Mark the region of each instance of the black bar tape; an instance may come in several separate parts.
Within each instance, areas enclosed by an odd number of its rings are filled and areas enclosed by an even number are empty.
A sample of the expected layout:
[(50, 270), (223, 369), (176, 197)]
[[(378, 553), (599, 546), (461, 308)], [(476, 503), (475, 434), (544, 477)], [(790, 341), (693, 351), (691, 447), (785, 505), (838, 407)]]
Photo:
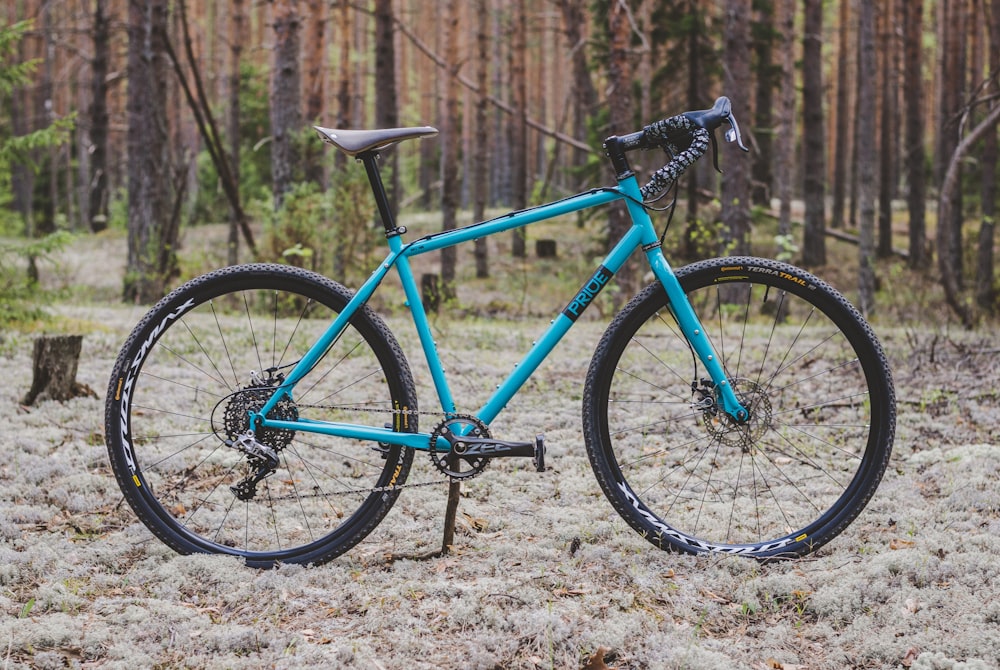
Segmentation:
[(709, 146), (710, 136), (707, 130), (700, 127), (683, 115), (679, 115), (655, 122), (645, 127), (645, 134), (649, 138), (671, 141), (676, 131), (683, 130), (690, 133), (691, 141), (687, 148), (677, 153), (673, 160), (653, 173), (648, 183), (639, 190), (643, 200), (649, 200), (657, 195), (675, 181), (680, 175), (706, 152)]

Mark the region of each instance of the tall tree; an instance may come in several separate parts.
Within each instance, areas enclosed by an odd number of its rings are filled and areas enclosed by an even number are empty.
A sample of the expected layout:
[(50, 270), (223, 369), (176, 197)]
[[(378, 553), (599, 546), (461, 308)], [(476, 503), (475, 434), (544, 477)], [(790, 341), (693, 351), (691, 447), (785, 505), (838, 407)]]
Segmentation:
[[(609, 109), (609, 118), (612, 134), (623, 135), (633, 131), (631, 86), (632, 82), (632, 65), (630, 57), (630, 44), (631, 30), (627, 0), (613, 0), (608, 13), (609, 47), (608, 53)], [(617, 203), (609, 209), (608, 239), (607, 243), (609, 250), (626, 232), (630, 224), (624, 203)], [(622, 289), (621, 294), (627, 296), (634, 292), (634, 266), (627, 262), (618, 273), (616, 281)]]
[[(875, 205), (876, 190), (875, 173), (876, 160), (875, 131), (874, 123), (859, 123), (856, 141), (857, 150), (859, 189), (859, 308), (863, 314), (869, 315), (874, 311), (875, 301), (874, 249)], [(876, 112), (876, 86), (877, 68), (875, 50), (875, 20), (873, 3), (862, 2), (859, 9), (858, 24), (859, 56), (858, 71), (858, 111), (863, 119), (874, 119)]]
[[(324, 100), (326, 61), (326, 0), (307, 0), (305, 4), (308, 21), (304, 22), (304, 38), (302, 84), (305, 120), (309, 124), (316, 124), (322, 115)], [(322, 146), (319, 142), (311, 142), (300, 147), (305, 179), (320, 185), (324, 185), (324, 175), (322, 158), (324, 154)], [(395, 89), (394, 82), (389, 88)]]
[(753, 4), (755, 17), (751, 24), (752, 44), (756, 67), (756, 86), (754, 112), (754, 127), (755, 151), (752, 155), (752, 200), (754, 204), (769, 206), (773, 176), (772, 169), (774, 163), (773, 148), (773, 94), (777, 78), (782, 71), (772, 63), (773, 46), (777, 35), (774, 24), (775, 16), (773, 0), (754, 0)]
[[(441, 109), (439, 126), (441, 151), (441, 194), (442, 230), (455, 229), (460, 188), (458, 173), (460, 133), (456, 76), (462, 58), (458, 51), (459, 9), (457, 0), (447, 0), (440, 17), (446, 57), (448, 68), (441, 80)], [(447, 299), (455, 297), (456, 248), (452, 246), (441, 250), (441, 264), (442, 296)]]
[[(490, 36), (490, 0), (476, 0), (476, 81), (479, 88), (475, 103), (473, 173), (473, 221), (481, 221), (485, 219), (485, 212), (488, 195), (488, 171), (490, 160), (488, 100), (488, 91)], [(474, 249), (477, 278), (489, 277), (488, 247), (486, 238), (479, 238), (474, 243)]]
[(837, 55), (837, 83), (835, 133), (834, 145), (833, 196), (831, 228), (843, 228), (845, 223), (845, 206), (847, 183), (847, 166), (849, 155), (849, 134), (851, 130), (849, 123), (849, 104), (851, 88), (849, 45), (850, 6), (853, 0), (840, 0)]
[(98, 232), (107, 227), (108, 203), (108, 169), (107, 162), (109, 119), (107, 104), (108, 88), (107, 79), (109, 70), (111, 17), (107, 13), (107, 0), (95, 0), (92, 29), (93, 47), (93, 55), (91, 61), (91, 103), (89, 112), (90, 126), (90, 180), (87, 220), (92, 231)]
[(127, 71), (128, 75), (128, 253), (124, 292), (125, 301), (145, 303), (152, 302), (163, 295), (167, 278), (172, 269), (178, 231), (172, 216), (171, 179), (167, 105), (167, 82), (169, 67), (165, 44), (168, 24), (168, 0), (135, 0), (129, 3)]
[[(981, 188), (980, 193), (982, 212), (982, 221), (979, 232), (976, 270), (975, 297), (978, 307), (992, 314), (995, 310), (996, 292), (994, 288), (995, 273), (994, 248), (996, 215), (998, 143), (996, 130), (984, 134), (981, 159)], [(987, 84), (983, 93), (987, 97), (1000, 93), (1000, 86), (995, 78), (1000, 72), (1000, 2), (994, 0), (989, 7), (985, 8), (989, 33), (989, 72), (993, 77)], [(995, 107), (999, 103), (994, 101), (991, 106)]]
[[(938, 182), (942, 184), (950, 159), (959, 143), (961, 131), (959, 117), (964, 104), (966, 71), (965, 64), (966, 43), (965, 0), (940, 0), (939, 9), (941, 19), (939, 37), (941, 60), (937, 139), (936, 166), (935, 170)], [(938, 221), (938, 253), (956, 279), (960, 290), (963, 286), (962, 231), (962, 192), (959, 188), (955, 193), (954, 207), (950, 209), (951, 221)]]
[[(230, 47), (230, 68), (228, 80), (228, 95), (227, 133), (229, 138), (229, 162), (235, 183), (239, 183), (240, 175), (240, 147), (241, 143), (240, 124), (240, 91), (243, 42), (246, 38), (246, 12), (244, 0), (231, 0)], [(238, 261), (238, 250), (240, 218), (236, 208), (231, 208), (229, 225), (227, 263), (234, 266)]]
[(782, 71), (781, 77), (779, 111), (780, 123), (778, 127), (775, 156), (777, 164), (775, 179), (780, 204), (778, 234), (786, 237), (791, 235), (791, 204), (793, 192), (792, 182), (795, 142), (795, 30), (795, 15), (797, 0), (779, 0), (779, 31), (781, 35)]
[[(750, 56), (750, 36), (749, 32), (751, 4), (750, 0), (727, 0), (724, 30), (724, 60), (723, 91), (732, 92), (733, 115), (738, 119), (747, 117), (748, 104), (742, 93), (751, 89)], [(722, 180), (722, 196), (721, 219), (724, 224), (728, 251), (734, 254), (748, 254), (750, 250), (750, 179), (748, 158), (740, 152), (731, 152), (726, 157), (726, 167)]]
[(881, 15), (882, 32), (881, 45), (882, 71), (881, 75), (882, 93), (879, 160), (880, 164), (877, 257), (886, 259), (892, 255), (892, 201), (895, 190), (895, 180), (897, 156), (895, 150), (898, 82), (897, 73), (898, 69), (897, 46), (895, 37), (897, 16), (895, 0), (883, 3)]
[(805, 212), (802, 262), (807, 266), (818, 266), (826, 263), (825, 232), (825, 144), (822, 71), (823, 17), (823, 0), (806, 0), (804, 11), (803, 61), (803, 138), (804, 154), (803, 163)]
[[(511, 9), (512, 13), (510, 43), (510, 83), (513, 111), (510, 136), (511, 148), (510, 154), (512, 189), (512, 205), (514, 209), (526, 208), (528, 199), (527, 182), (528, 178), (527, 163), (527, 80), (525, 67), (527, 26), (525, 6), (525, 0), (513, 0)], [(524, 228), (519, 228), (512, 231), (512, 256), (520, 258), (526, 257), (526, 241)]]
[(912, 269), (925, 269), (927, 260), (925, 212), (926, 186), (924, 131), (924, 105), (922, 65), (923, 57), (923, 33), (922, 24), (923, 0), (907, 0), (902, 3), (905, 53), (904, 64), (905, 148), (903, 154), (908, 185), (907, 201), (909, 217), (909, 264)]
[(301, 21), (295, 0), (272, 0), (272, 25), (275, 37), (270, 108), (271, 126), (273, 140), (271, 149), (273, 190), (275, 209), (280, 209), (284, 196), (293, 184), (293, 170), (297, 163), (295, 136), (302, 126), (300, 106), (301, 102), (299, 59)]
[[(396, 53), (394, 42), (395, 33), (392, 0), (375, 0), (375, 126), (381, 128), (390, 128), (399, 126), (399, 115), (397, 98)], [(396, 212), (400, 186), (400, 178), (398, 166), (398, 153), (394, 147), (381, 152), (388, 166), (386, 182), (387, 195), (391, 211)]]

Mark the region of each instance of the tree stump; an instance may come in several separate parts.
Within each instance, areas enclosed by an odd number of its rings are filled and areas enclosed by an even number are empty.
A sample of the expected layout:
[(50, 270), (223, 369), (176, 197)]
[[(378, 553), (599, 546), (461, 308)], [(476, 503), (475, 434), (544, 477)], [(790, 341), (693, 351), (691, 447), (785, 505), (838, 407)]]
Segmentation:
[(535, 243), (536, 256), (539, 258), (553, 258), (557, 257), (557, 241), (553, 239), (538, 239)]
[(33, 381), (30, 389), (21, 401), (22, 405), (31, 405), (40, 400), (54, 400), (63, 401), (82, 395), (97, 397), (95, 392), (87, 386), (76, 381), (79, 357), (82, 349), (82, 335), (60, 335), (56, 336), (43, 336), (35, 340), (33, 354)]

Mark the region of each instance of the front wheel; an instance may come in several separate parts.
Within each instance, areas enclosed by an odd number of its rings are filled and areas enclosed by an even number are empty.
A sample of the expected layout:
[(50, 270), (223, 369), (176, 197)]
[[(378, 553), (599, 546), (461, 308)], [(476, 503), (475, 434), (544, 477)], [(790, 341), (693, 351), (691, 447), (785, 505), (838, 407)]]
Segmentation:
[(583, 411), (585, 441), (590, 461), (604, 493), (625, 520), (658, 548), (694, 553), (711, 552), (742, 554), (763, 558), (802, 556), (834, 538), (859, 514), (873, 494), (887, 466), (895, 429), (895, 399), (888, 363), (876, 336), (858, 312), (834, 289), (803, 270), (775, 261), (742, 256), (706, 260), (680, 269), (677, 276), (714, 347), (737, 396), (750, 413), (749, 422), (737, 423), (722, 411), (718, 392), (681, 334), (659, 282), (648, 287), (624, 308), (601, 339), (588, 372)]
[[(125, 497), (141, 521), (160, 539), (180, 553), (206, 552), (239, 555), (251, 566), (268, 567), (278, 563), (322, 563), (348, 550), (374, 529), (392, 506), (412, 464), (413, 450), (360, 442), (300, 430), (251, 428), (248, 413), (259, 411), (291, 370), (352, 297), (347, 289), (317, 274), (286, 266), (257, 264), (227, 268), (192, 280), (160, 301), (135, 328), (117, 359), (107, 395), (105, 432), (112, 468)], [(416, 432), (416, 391), (401, 349), (379, 317), (363, 308), (289, 396), (279, 401), (269, 416), (285, 421), (318, 420), (378, 425), (388, 422), (399, 432)]]

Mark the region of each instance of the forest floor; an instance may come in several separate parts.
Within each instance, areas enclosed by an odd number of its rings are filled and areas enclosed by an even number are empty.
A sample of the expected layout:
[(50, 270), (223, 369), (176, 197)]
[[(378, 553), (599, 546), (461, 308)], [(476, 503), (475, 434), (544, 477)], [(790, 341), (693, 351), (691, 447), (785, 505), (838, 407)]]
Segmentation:
[[(85, 333), (78, 377), (95, 395), (23, 408), (18, 403), (30, 385), (32, 333), (0, 332), (0, 360), (9, 377), (0, 391), (0, 441), (9, 457), (0, 464), (0, 647), (4, 668), (262, 668), (605, 668), (671, 668), (829, 669), (852, 668), (974, 669), (1000, 667), (1000, 391), (996, 383), (1000, 342), (994, 331), (968, 332), (948, 326), (945, 316), (928, 325), (908, 326), (888, 317), (874, 323), (891, 360), (899, 405), (897, 437), (889, 469), (873, 501), (843, 534), (808, 558), (764, 565), (746, 559), (680, 556), (658, 551), (629, 529), (602, 496), (585, 455), (579, 420), (582, 380), (604, 321), (584, 321), (494, 425), (498, 437), (519, 440), (545, 431), (551, 469), (541, 475), (519, 464), (499, 463), (464, 485), (454, 552), (438, 559), (389, 561), (389, 554), (426, 551), (440, 545), (446, 485), (410, 489), (371, 537), (325, 566), (253, 570), (228, 557), (177, 555), (151, 536), (123, 501), (107, 462), (103, 436), (104, 392), (117, 351), (144, 308), (117, 304), (125, 244), (113, 237), (82, 240), (58, 269), (64, 287), (87, 285), (87, 300), (74, 293), (52, 305), (59, 331)], [(502, 334), (528, 344), (546, 324), (533, 319), (439, 317), (435, 325), (449, 360), (481, 360), (480, 345)], [(474, 405), (491, 372), (457, 384), (456, 394)], [(421, 359), (405, 337), (405, 325), (390, 311), (388, 318), (415, 365)], [(418, 457), (410, 481), (427, 481), (434, 473), (428, 459)], [(516, 352), (490, 351), (491, 366), (514, 365)], [(422, 401), (430, 389), (423, 377), (417, 379)]]

